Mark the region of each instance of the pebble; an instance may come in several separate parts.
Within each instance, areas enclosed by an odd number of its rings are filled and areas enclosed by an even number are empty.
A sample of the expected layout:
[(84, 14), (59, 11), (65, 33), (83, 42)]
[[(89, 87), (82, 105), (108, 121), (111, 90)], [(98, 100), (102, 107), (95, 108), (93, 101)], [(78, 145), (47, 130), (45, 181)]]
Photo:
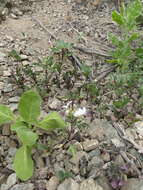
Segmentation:
[(108, 162), (110, 161), (110, 154), (106, 152), (104, 154), (103, 152), (101, 156), (103, 160), (103, 161)]
[(83, 142), (83, 147), (85, 151), (90, 151), (96, 149), (99, 143), (98, 142), (96, 139), (91, 139), (93, 140), (87, 140)]
[(112, 138), (114, 139), (111, 139), (111, 141), (114, 145), (116, 148), (120, 148), (125, 147), (125, 144), (120, 141), (120, 140), (116, 138)]
[(11, 92), (13, 90), (12, 85), (13, 84), (5, 84), (3, 91), (6, 93)]
[(104, 164), (104, 162), (100, 156), (96, 156), (92, 158), (89, 164), (89, 165), (91, 168), (94, 167), (98, 167), (98, 168), (103, 166)]
[(83, 151), (80, 151), (76, 153), (74, 157), (71, 158), (70, 162), (76, 165), (79, 165), (79, 161), (80, 161), (82, 157), (84, 157), (85, 156), (88, 160), (89, 157), (87, 153)]
[(7, 70), (3, 71), (3, 76), (6, 77), (12, 76), (11, 75), (11, 71), (10, 70)]
[(125, 185), (122, 186), (121, 190), (143, 190), (143, 179), (131, 178), (127, 180), (125, 184)]
[(101, 152), (97, 147), (95, 150), (90, 151), (88, 155), (91, 157), (89, 158), (92, 158), (96, 156), (98, 156), (102, 153)]
[(56, 176), (52, 176), (48, 182), (47, 181), (46, 188), (48, 190), (56, 190), (59, 184), (59, 180)]
[(57, 109), (61, 107), (61, 101), (57, 100), (59, 99), (55, 99), (50, 102), (52, 103), (49, 103), (49, 108), (54, 109), (54, 110)]
[(88, 179), (87, 179), (83, 181), (82, 182), (80, 185), (80, 186), (79, 190), (103, 190), (103, 188), (94, 181), (94, 180), (90, 178)]
[(56, 189), (59, 190), (79, 190), (79, 184), (72, 179), (70, 178), (65, 180), (64, 181), (64, 182), (60, 184), (58, 188)]
[(15, 183), (16, 185), (17, 180), (16, 173), (13, 173), (8, 177), (7, 182), (8, 187), (10, 187), (14, 185)]
[(15, 103), (19, 102), (20, 98), (19, 96), (17, 96), (9, 98), (9, 102), (11, 103)]
[(73, 145), (77, 151), (82, 151), (83, 149), (83, 147), (81, 143), (77, 142), (76, 141)]
[(18, 104), (16, 103), (10, 103), (9, 106), (11, 110), (12, 111), (16, 111), (18, 108)]
[(10, 147), (8, 151), (8, 156), (9, 156), (13, 157), (15, 154), (17, 150), (16, 148)]
[(30, 183), (26, 183), (28, 184), (25, 183), (23, 184), (17, 184), (13, 186), (10, 190), (34, 190), (34, 184)]

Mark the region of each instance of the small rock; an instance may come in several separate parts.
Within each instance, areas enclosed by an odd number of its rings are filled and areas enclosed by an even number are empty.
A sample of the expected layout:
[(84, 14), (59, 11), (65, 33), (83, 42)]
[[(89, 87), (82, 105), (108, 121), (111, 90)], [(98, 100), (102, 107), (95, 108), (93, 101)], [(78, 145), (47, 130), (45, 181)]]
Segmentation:
[(93, 140), (88, 140), (84, 142), (83, 143), (83, 147), (85, 151), (90, 151), (96, 149), (98, 145), (98, 141), (95, 139), (91, 139)]
[(14, 185), (15, 185), (17, 180), (16, 173), (12, 173), (8, 178), (7, 180), (7, 184), (8, 188), (9, 188)]
[(13, 90), (12, 85), (13, 84), (5, 84), (3, 91), (6, 93), (11, 92)]
[(10, 147), (8, 151), (8, 156), (9, 156), (13, 157), (15, 154), (17, 150), (16, 148)]
[(10, 14), (11, 18), (16, 19), (18, 19), (18, 17), (14, 14), (12, 13)]
[(38, 153), (35, 153), (33, 157), (36, 163), (37, 168), (44, 168), (45, 166), (43, 159), (43, 158), (40, 157)]
[(4, 83), (2, 82), (0, 82), (0, 90), (2, 90), (4, 86)]
[(9, 106), (12, 111), (16, 111), (18, 108), (18, 104), (16, 103), (10, 103)]
[(67, 179), (62, 183), (61, 183), (57, 189), (58, 190), (79, 190), (79, 184), (72, 179), (70, 178), (68, 179)]
[(51, 177), (49, 181), (47, 182), (46, 187), (47, 190), (56, 190), (59, 184), (59, 180), (56, 176), (52, 176), (54, 177)]
[(86, 157), (88, 160), (89, 157), (87, 153), (83, 151), (80, 151), (76, 153), (74, 157), (71, 158), (70, 162), (76, 165), (79, 165), (79, 161), (80, 161), (82, 157)]
[(104, 154), (103, 152), (101, 156), (103, 160), (103, 161), (108, 162), (110, 161), (110, 154), (106, 152)]
[(46, 181), (48, 180), (36, 180), (34, 184), (35, 184), (36, 188), (36, 189), (41, 190), (45, 190), (46, 188)]
[(76, 150), (81, 151), (83, 150), (83, 148), (82, 144), (77, 141), (78, 142), (76, 142), (72, 145), (74, 146)]
[(1, 190), (8, 190), (9, 188), (7, 184), (2, 184), (0, 187)]
[(97, 138), (99, 140), (104, 140), (108, 142), (110, 142), (112, 138), (118, 138), (119, 140), (119, 136), (116, 130), (109, 122), (105, 120), (96, 119), (91, 123), (89, 123), (89, 128), (88, 126), (87, 133), (93, 138)]
[(103, 189), (108, 190), (112, 190), (112, 188), (109, 183), (107, 178), (103, 176), (100, 177), (96, 179), (98, 180), (96, 180), (97, 182)]
[(104, 163), (100, 156), (97, 156), (93, 157), (89, 163), (89, 165), (91, 168), (94, 167), (98, 167), (98, 168), (103, 166), (104, 164)]
[(23, 54), (20, 55), (22, 61), (28, 60), (28, 56)]
[(79, 190), (103, 190), (103, 188), (99, 185), (92, 179), (89, 178), (89, 179), (84, 180), (80, 185), (80, 186)]
[(139, 121), (135, 123), (134, 122), (134, 126), (137, 132), (140, 136), (143, 136), (143, 121)]
[(22, 16), (23, 15), (22, 11), (18, 10), (20, 9), (15, 8), (13, 9), (12, 10), (13, 14), (15, 14), (17, 16)]
[(111, 141), (114, 145), (116, 148), (120, 148), (125, 147), (125, 144), (120, 141), (120, 140), (116, 138), (112, 138), (114, 139), (111, 139)]
[(17, 96), (9, 98), (9, 102), (11, 103), (15, 103), (19, 102), (20, 98), (19, 96)]
[(131, 178), (127, 180), (125, 184), (121, 189), (122, 190), (143, 190), (143, 180), (141, 179), (133, 178)]
[(6, 71), (3, 71), (3, 75), (4, 77), (8, 77), (12, 75), (10, 70), (7, 69)]
[(97, 149), (90, 151), (88, 155), (91, 157), (89, 158), (92, 158), (96, 156), (99, 156), (101, 154), (101, 150), (100, 152), (99, 148), (95, 148)]
[(53, 99), (51, 103), (49, 103), (49, 108), (53, 109), (54, 110), (55, 110), (61, 107), (61, 101), (57, 100), (59, 99), (54, 99), (54, 101)]
[(59, 162), (63, 160), (64, 160), (64, 154), (63, 153), (59, 153), (56, 158), (57, 161)]
[(34, 190), (34, 184), (30, 183), (25, 184), (27, 183), (23, 184), (17, 184), (13, 186), (10, 190)]
[(6, 61), (5, 60), (6, 54), (1, 52), (0, 53), (0, 62)]
[(114, 162), (115, 162), (115, 164), (120, 166), (125, 165), (125, 163), (121, 155), (117, 155), (117, 156)]
[(43, 167), (45, 168), (40, 168), (38, 173), (38, 177), (41, 179), (46, 179), (48, 174), (48, 167)]

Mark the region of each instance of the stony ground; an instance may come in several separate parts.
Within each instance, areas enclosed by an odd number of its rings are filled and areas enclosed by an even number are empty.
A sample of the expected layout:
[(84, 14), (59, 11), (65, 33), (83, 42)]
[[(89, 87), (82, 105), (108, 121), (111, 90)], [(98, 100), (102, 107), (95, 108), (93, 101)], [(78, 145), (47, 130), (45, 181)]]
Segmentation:
[[(78, 82), (85, 79), (81, 77), (77, 82), (75, 78), (68, 80), (66, 85), (58, 88), (49, 84), (48, 89), (50, 88), (48, 95), (43, 96), (43, 115), (51, 110), (55, 110), (62, 114), (66, 121), (66, 104), (75, 109), (86, 106), (87, 112), (82, 118), (72, 121), (64, 132), (45, 133), (39, 130), (40, 142), (45, 145), (43, 150), (39, 149), (33, 152), (33, 157), (36, 166), (34, 175), (30, 180), (23, 182), (17, 179), (12, 167), (12, 161), (19, 144), (15, 135), (11, 133), (9, 125), (5, 125), (0, 131), (0, 189), (3, 190), (97, 190), (110, 190), (114, 189), (129, 190), (139, 190), (143, 189), (143, 131), (143, 124), (141, 115), (136, 115), (136, 120), (140, 120), (129, 127), (123, 122), (121, 122), (115, 118), (112, 112), (108, 111), (105, 118), (98, 112), (97, 104), (93, 105), (90, 100), (82, 98), (80, 101), (66, 98), (68, 91), (74, 91), (68, 86), (72, 80), (78, 87)], [(50, 54), (50, 49), (58, 38), (67, 42), (74, 43), (75, 47), (73, 51), (74, 55), (78, 56), (79, 60), (83, 60), (89, 65), (94, 65), (95, 69), (91, 80), (95, 80), (102, 70), (106, 65), (105, 63), (111, 46), (107, 39), (107, 32), (119, 32), (111, 19), (111, 13), (115, 8), (114, 3), (104, 2), (98, 7), (94, 6), (89, 3), (86, 4), (81, 1), (69, 0), (67, 1), (63, 0), (35, 1), (30, 1), (8, 1), (2, 2), (1, 10), (0, 39), (0, 103), (9, 105), (12, 110), (16, 112), (19, 98), (23, 90), (14, 80), (16, 75), (15, 70), (18, 64), (24, 66), (29, 65)], [(7, 56), (12, 49), (18, 51), (22, 59), (20, 63)], [(70, 62), (66, 60), (64, 67), (63, 74), (72, 68)], [(23, 79), (27, 86), (31, 86), (31, 81)], [(77, 47), (84, 47), (84, 52), (77, 49)], [(40, 73), (40, 69), (37, 65), (34, 69)], [(99, 70), (95, 70), (100, 63)], [(92, 54), (86, 52), (92, 50)]]

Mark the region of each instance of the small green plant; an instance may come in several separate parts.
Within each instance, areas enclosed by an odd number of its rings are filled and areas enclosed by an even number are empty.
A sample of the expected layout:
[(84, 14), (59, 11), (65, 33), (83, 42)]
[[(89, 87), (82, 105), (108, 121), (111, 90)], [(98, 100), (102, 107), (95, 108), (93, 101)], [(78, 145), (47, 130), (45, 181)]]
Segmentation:
[(113, 11), (112, 13), (112, 17), (113, 21), (117, 23), (120, 27), (121, 29), (121, 33), (119, 37), (116, 36), (112, 34), (109, 35), (109, 38), (114, 46), (116, 46), (116, 48), (112, 55), (114, 59), (112, 61), (118, 64), (120, 72), (124, 72), (129, 70), (132, 64), (132, 62), (135, 58), (136, 57), (135, 52), (136, 47), (135, 42), (139, 42), (140, 38), (140, 34), (138, 30), (137, 31), (138, 27), (137, 18), (142, 14), (143, 8), (142, 4), (140, 0), (136, 0), (131, 3), (130, 2), (126, 8), (123, 3), (122, 7), (120, 9), (120, 13), (116, 12), (118, 11)]
[[(134, 94), (138, 97), (142, 96), (142, 92), (143, 80), (141, 80), (143, 72), (142, 73), (143, 63), (143, 45), (142, 40), (143, 38), (138, 21), (138, 18), (142, 15), (143, 11), (143, 5), (141, 1), (142, 0), (135, 0), (131, 2), (126, 6), (123, 3), (121, 9), (120, 7), (120, 12), (114, 11), (112, 13), (112, 20), (119, 26), (120, 30), (120, 32), (118, 36), (117, 35), (109, 34), (109, 41), (110, 39), (113, 45), (114, 45), (115, 49), (111, 54), (113, 59), (108, 62), (110, 62), (118, 66), (117, 67), (115, 71), (115, 72), (110, 75), (108, 79), (109, 79), (109, 86), (110, 90), (115, 93), (114, 94), (113, 107), (116, 109), (120, 109), (126, 106), (128, 106), (128, 103), (135, 101), (132, 95)], [(138, 101), (134, 103), (136, 104), (140, 104)]]
[(72, 173), (68, 171), (60, 170), (59, 172), (58, 170), (57, 176), (61, 182), (68, 178), (72, 178), (73, 176), (73, 174)]
[(0, 105), (0, 125), (7, 123), (11, 123), (11, 130), (15, 132), (16, 132), (17, 135), (21, 143), (21, 147), (17, 150), (14, 160), (14, 162), (13, 166), (16, 173), (18, 177), (22, 180), (26, 180), (30, 178), (33, 175), (34, 165), (32, 158), (32, 149), (36, 144), (38, 139), (38, 135), (36, 132), (37, 128), (40, 128), (46, 130), (52, 130), (57, 128), (61, 128), (62, 130), (65, 126), (65, 123), (58, 113), (56, 112), (49, 113), (44, 119), (40, 120), (38, 120), (40, 113), (41, 98), (37, 92), (35, 91), (30, 90), (28, 91), (27, 91), (22, 95), (18, 106), (19, 116), (15, 115), (14, 114), (8, 107), (4, 105)]
[(76, 147), (74, 145), (70, 145), (68, 149), (68, 151), (72, 156), (73, 157), (76, 155), (77, 151)]

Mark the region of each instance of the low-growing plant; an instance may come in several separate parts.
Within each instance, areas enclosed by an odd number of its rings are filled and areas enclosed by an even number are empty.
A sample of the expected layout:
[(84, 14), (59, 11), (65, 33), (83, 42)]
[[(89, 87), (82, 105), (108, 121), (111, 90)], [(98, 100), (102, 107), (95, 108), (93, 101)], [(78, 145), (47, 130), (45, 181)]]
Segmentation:
[(113, 34), (109, 34), (109, 41), (110, 39), (113, 45), (114, 45), (115, 49), (111, 54), (113, 59), (108, 61), (117, 65), (115, 72), (110, 75), (109, 80), (110, 86), (110, 90), (114, 92), (115, 93), (114, 97), (113, 106), (115, 108), (121, 108), (127, 105), (130, 101), (135, 100), (131, 98), (134, 92), (138, 97), (141, 96), (141, 91), (143, 84), (143, 80), (142, 82), (141, 78), (143, 74), (142, 70), (143, 66), (143, 45), (142, 40), (143, 38), (142, 33), (139, 27), (140, 27), (138, 23), (138, 18), (142, 15), (143, 11), (143, 5), (141, 1), (142, 0), (136, 0), (132, 2), (130, 2), (126, 7), (123, 3), (120, 9), (120, 12), (114, 11), (112, 13), (112, 20), (118, 25), (121, 30), (118, 36)]
[(57, 177), (59, 178), (60, 182), (61, 182), (68, 178), (72, 178), (73, 176), (73, 174), (71, 172), (63, 170), (61, 170), (57, 172)]
[(0, 105), (0, 125), (2, 125), (6, 123), (10, 123), (11, 125), (11, 130), (15, 132), (16, 132), (17, 135), (21, 143), (21, 147), (17, 150), (14, 160), (14, 162), (13, 167), (18, 177), (22, 180), (26, 180), (30, 178), (33, 174), (34, 168), (34, 164), (32, 158), (32, 150), (36, 145), (38, 139), (37, 128), (40, 128), (46, 130), (53, 130), (57, 128), (63, 129), (65, 127), (65, 123), (58, 113), (56, 112), (52, 112), (47, 115), (44, 119), (38, 119), (40, 115), (41, 98), (37, 92), (35, 91), (30, 90), (25, 92), (24, 92), (20, 99), (18, 107), (19, 115), (18, 116), (13, 113), (8, 107), (4, 105)]
[(129, 70), (133, 64), (134, 63), (132, 63), (136, 56), (135, 53), (136, 48), (137, 50), (136, 43), (138, 47), (138, 43), (140, 39), (140, 34), (138, 30), (137, 31), (138, 27), (137, 18), (142, 14), (143, 8), (142, 3), (140, 0), (136, 0), (131, 3), (128, 4), (126, 8), (123, 3), (122, 6), (120, 9), (120, 13), (116, 12), (118, 11), (113, 11), (112, 14), (112, 20), (117, 23), (120, 27), (121, 29), (121, 33), (119, 37), (115, 36), (117, 35), (109, 34), (109, 38), (114, 46), (116, 46), (116, 48), (114, 52), (112, 52), (112, 55), (114, 59), (112, 61), (118, 64), (119, 68), (118, 68), (120, 72), (124, 72)]

